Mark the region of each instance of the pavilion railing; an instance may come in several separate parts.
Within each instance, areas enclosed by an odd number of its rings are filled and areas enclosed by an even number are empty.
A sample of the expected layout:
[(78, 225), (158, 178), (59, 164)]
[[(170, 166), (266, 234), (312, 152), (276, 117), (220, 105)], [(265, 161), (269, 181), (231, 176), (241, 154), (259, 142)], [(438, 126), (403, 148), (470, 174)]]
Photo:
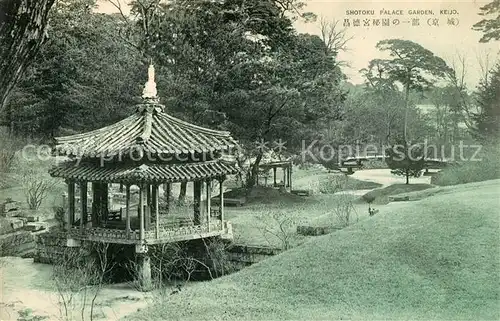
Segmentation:
[[(158, 233), (155, 228), (145, 231), (145, 239), (163, 239), (174, 238), (180, 236), (184, 236), (201, 234), (209, 232), (220, 231), (224, 229), (224, 222), (218, 220), (210, 221), (210, 224), (192, 225), (173, 227), (160, 226)], [(68, 236), (77, 239), (88, 239), (119, 240), (129, 240), (136, 241), (140, 240), (140, 234), (138, 230), (128, 231), (124, 230), (112, 229), (97, 227), (86, 227), (82, 228), (74, 226), (68, 232)]]

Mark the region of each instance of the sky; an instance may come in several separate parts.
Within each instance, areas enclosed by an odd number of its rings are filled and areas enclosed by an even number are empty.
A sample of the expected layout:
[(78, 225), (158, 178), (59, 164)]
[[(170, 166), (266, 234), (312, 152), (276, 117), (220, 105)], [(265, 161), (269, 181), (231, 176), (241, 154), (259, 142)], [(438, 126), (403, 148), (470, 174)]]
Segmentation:
[[(410, 40), (418, 43), (442, 58), (451, 66), (456, 65), (458, 56), (463, 56), (466, 60), (466, 81), (469, 88), (473, 89), (478, 83), (483, 73), (481, 66), (496, 60), (500, 54), (500, 42), (479, 43), (482, 33), (471, 29), (472, 25), (482, 19), (479, 8), (489, 2), (469, 0), (454, 1), (446, 0), (442, 1), (408, 0), (386, 1), (305, 0), (307, 5), (304, 10), (315, 13), (318, 17), (326, 21), (340, 20), (338, 25), (343, 28), (345, 19), (349, 19), (350, 26), (345, 27), (347, 36), (353, 38), (347, 43), (348, 50), (340, 53), (338, 58), (348, 64), (343, 70), (351, 83), (359, 84), (364, 81), (358, 70), (367, 67), (371, 59), (384, 57), (384, 54), (376, 49), (377, 42), (386, 39), (401, 39)], [(302, 33), (319, 34), (320, 30), (319, 21), (307, 23), (299, 20), (296, 24), (296, 29)], [(116, 12), (115, 8), (106, 0), (99, 0), (99, 12)], [(389, 26), (381, 26), (382, 19), (389, 19)], [(359, 19), (360, 26), (354, 26), (354, 19)], [(418, 19), (419, 26), (414, 25), (412, 19)], [(369, 26), (364, 26), (365, 20), (368, 20)], [(127, 0), (121, 0), (123, 4)]]

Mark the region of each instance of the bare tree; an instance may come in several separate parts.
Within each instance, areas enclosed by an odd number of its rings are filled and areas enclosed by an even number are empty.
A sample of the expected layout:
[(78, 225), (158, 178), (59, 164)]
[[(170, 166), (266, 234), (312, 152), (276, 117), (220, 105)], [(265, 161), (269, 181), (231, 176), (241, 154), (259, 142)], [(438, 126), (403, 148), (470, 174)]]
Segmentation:
[[(60, 313), (63, 320), (70, 320), (74, 319), (73, 313), (76, 307), (79, 295), (87, 292), (87, 283), (89, 280), (89, 274), (91, 274), (91, 262), (87, 261), (81, 262), (81, 256), (80, 249), (76, 248), (65, 248), (61, 255), (57, 256), (53, 264), (52, 275), (59, 298)], [(83, 305), (80, 311), (83, 313), (85, 306)]]
[(346, 33), (346, 28), (341, 28), (339, 24), (340, 20), (332, 19), (334, 20), (327, 20), (323, 17), (321, 17), (319, 22), (320, 26), (321, 39), (323, 40), (328, 51), (327, 54), (332, 54), (337, 55), (339, 52), (348, 50), (347, 43), (354, 37), (348, 37)]
[[(470, 98), (468, 94), (468, 90), (466, 81), (468, 65), (465, 54), (457, 53), (452, 61), (450, 70), (447, 76), (448, 85), (455, 89), (460, 99), (460, 104), (464, 115), (463, 119), (468, 129), (474, 128), (473, 115), (479, 112), (478, 107)], [(491, 58), (489, 53), (485, 53), (482, 57), (478, 54), (476, 55), (477, 63), (481, 72), (480, 80), (487, 84), (489, 75), (492, 68)]]
[(337, 220), (337, 222), (341, 227), (345, 227), (351, 224), (352, 220), (352, 215), (356, 213), (353, 203), (353, 196), (343, 191), (336, 194), (336, 201), (334, 206), (332, 210)]
[(57, 182), (57, 181), (44, 172), (42, 172), (38, 169), (33, 167), (26, 167), (21, 169), (21, 172), (16, 174), (21, 184), (27, 205), (28, 205), (29, 209), (34, 210), (38, 209), (41, 205), (43, 201), (47, 198), (49, 192), (53, 189)]
[[(61, 310), (61, 316), (66, 320), (74, 320), (74, 313), (78, 308), (81, 320), (85, 320), (87, 316), (86, 311), (89, 311), (89, 319), (93, 321), (96, 301), (103, 286), (105, 277), (113, 268), (115, 264), (108, 254), (109, 243), (98, 242), (96, 243), (90, 243), (88, 248), (65, 248), (63, 252), (56, 259), (53, 265), (53, 277), (60, 300)], [(88, 297), (91, 292), (93, 294), (90, 302), (90, 311), (87, 310), (88, 306)]]
[(275, 244), (273, 238), (279, 241), (283, 250), (289, 250), (292, 246), (292, 242), (296, 234), (296, 227), (298, 223), (298, 219), (295, 214), (285, 210), (276, 210), (278, 211), (264, 212), (258, 216), (258, 223), (257, 227), (260, 231), (268, 243), (272, 245)]

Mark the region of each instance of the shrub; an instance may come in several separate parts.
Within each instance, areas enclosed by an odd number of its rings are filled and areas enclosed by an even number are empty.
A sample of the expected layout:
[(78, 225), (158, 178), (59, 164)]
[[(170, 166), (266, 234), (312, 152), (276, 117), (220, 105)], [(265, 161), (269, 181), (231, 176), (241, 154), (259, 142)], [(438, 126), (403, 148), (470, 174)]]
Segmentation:
[(431, 183), (437, 185), (444, 186), (462, 184), (482, 181), (500, 178), (500, 170), (499, 166), (500, 152), (500, 147), (493, 147), (491, 146), (483, 148), (484, 150), (479, 157), (482, 161), (477, 161), (471, 160), (458, 165), (450, 166), (444, 169), (431, 178)]
[(343, 175), (336, 175), (330, 176), (325, 180), (321, 181), (319, 184), (319, 192), (325, 194), (334, 194), (340, 191), (344, 190), (347, 185), (347, 180), (348, 180), (347, 176)]

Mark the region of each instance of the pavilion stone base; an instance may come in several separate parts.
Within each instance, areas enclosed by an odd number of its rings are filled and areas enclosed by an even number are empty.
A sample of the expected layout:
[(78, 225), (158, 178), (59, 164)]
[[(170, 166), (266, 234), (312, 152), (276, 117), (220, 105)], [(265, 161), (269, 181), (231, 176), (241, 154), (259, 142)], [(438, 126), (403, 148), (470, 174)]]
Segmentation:
[(81, 241), (76, 239), (70, 238), (69, 237), (66, 241), (66, 246), (71, 248), (72, 247), (80, 247), (81, 245)]
[(151, 291), (153, 288), (151, 273), (151, 263), (150, 256), (144, 253), (138, 254), (137, 259), (137, 281), (139, 282), (139, 286), (141, 291), (146, 292)]

